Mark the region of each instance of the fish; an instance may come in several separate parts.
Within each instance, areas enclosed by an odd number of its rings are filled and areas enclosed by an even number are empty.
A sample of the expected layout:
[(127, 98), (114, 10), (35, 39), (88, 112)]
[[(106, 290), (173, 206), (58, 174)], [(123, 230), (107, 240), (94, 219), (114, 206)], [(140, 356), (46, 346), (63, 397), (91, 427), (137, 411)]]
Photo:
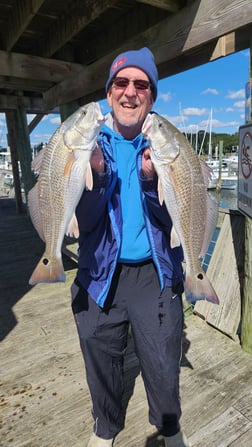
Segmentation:
[(164, 202), (172, 221), (171, 238), (170, 242), (171, 248), (181, 245), (184, 253), (185, 269), (184, 287), (186, 299), (190, 304), (200, 300), (206, 300), (215, 304), (219, 304), (219, 299), (210, 281), (201, 266), (201, 261), (206, 252), (217, 224), (218, 210), (217, 203), (208, 195), (207, 186), (212, 174), (211, 170), (204, 161), (200, 159), (184, 135), (164, 117), (155, 113), (148, 113), (142, 126), (142, 134), (148, 141), (150, 145), (150, 157), (158, 177), (158, 193), (160, 204)]
[(32, 163), (32, 169), (37, 176), (37, 181), (32, 189), (28, 193), (28, 208), (32, 223), (41, 238), (45, 243), (45, 250), (29, 280), (30, 285), (41, 283), (65, 282), (66, 277), (63, 266), (61, 250), (65, 234), (78, 238), (79, 232), (77, 220), (75, 214), (75, 209), (85, 188), (92, 189), (92, 174), (90, 164), (91, 155), (97, 144), (97, 138), (105, 119), (101, 112), (99, 104), (95, 102), (90, 103), (80, 107), (64, 121), (59, 126), (49, 140), (47, 145), (42, 149)]

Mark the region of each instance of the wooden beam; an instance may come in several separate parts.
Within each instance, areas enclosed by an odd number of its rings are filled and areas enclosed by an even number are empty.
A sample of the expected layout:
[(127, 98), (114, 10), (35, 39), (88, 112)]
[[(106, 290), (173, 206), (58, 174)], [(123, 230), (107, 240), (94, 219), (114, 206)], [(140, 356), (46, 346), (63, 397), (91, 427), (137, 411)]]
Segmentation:
[(26, 110), (27, 113), (42, 113), (46, 112), (42, 98), (37, 98), (29, 97), (14, 95), (0, 95), (0, 110), (3, 112), (10, 110), (14, 110), (20, 108), (20, 107)]
[(3, 76), (0, 75), (0, 89), (5, 89), (9, 91), (12, 90), (20, 90), (28, 92), (39, 93), (41, 93), (47, 90), (55, 85), (55, 82), (49, 81), (36, 80), (32, 79), (27, 79), (15, 77)]
[(55, 83), (59, 82), (70, 75), (74, 75), (82, 70), (83, 66), (79, 64), (52, 59), (23, 54), (0, 51), (0, 76), (8, 76), (25, 79), (48, 81)]
[(39, 113), (39, 115), (38, 113), (28, 125), (28, 130), (30, 135), (32, 132), (39, 123), (43, 118), (46, 115), (42, 113)]
[(140, 3), (147, 4), (154, 7), (158, 8), (175, 13), (176, 12), (180, 9), (179, 4), (176, 0), (136, 0)]
[[(242, 4), (234, 0), (220, 0), (217, 2), (214, 0), (196, 0), (193, 3), (170, 18), (167, 18), (140, 34), (128, 41), (122, 46), (94, 63), (86, 67), (73, 78), (68, 78), (56, 86), (48, 90), (43, 96), (48, 109), (52, 108), (56, 106), (95, 92), (104, 86), (111, 61), (118, 53), (126, 50), (130, 47), (134, 48), (138, 48), (144, 45), (149, 46), (154, 53), (157, 65), (168, 64), (172, 60), (187, 54), (192, 57), (192, 51), (198, 48), (202, 45), (206, 45), (222, 36), (251, 23), (252, 13), (252, 4), (251, 0), (243, 0)], [(165, 72), (163, 76), (168, 76)]]
[(13, 7), (12, 12), (7, 22), (1, 26), (1, 36), (2, 46), (5, 50), (10, 51), (30, 22), (36, 14), (39, 9), (45, 0), (24, 0), (20, 1), (16, 1)]
[(21, 189), (21, 182), (19, 172), (19, 168), (18, 159), (19, 161), (18, 153), (16, 133), (16, 114), (14, 110), (13, 111), (9, 111), (5, 114), (8, 133), (7, 137), (8, 139), (8, 144), (10, 147), (12, 170), (14, 182), (15, 197), (16, 203), (16, 210), (19, 215), (24, 212)]
[(42, 56), (50, 57), (58, 50), (64, 46), (68, 41), (86, 27), (90, 23), (92, 22), (108, 9), (115, 6), (119, 3), (119, 0), (104, 0), (101, 2), (85, 2), (85, 6), (83, 8), (83, 1), (77, 0), (71, 2), (71, 13), (66, 12), (63, 16), (59, 17), (58, 21), (54, 25), (51, 35), (47, 39), (43, 39), (40, 44)]
[[(178, 57), (158, 65), (159, 74), (161, 79), (165, 77), (173, 75), (186, 70), (191, 69), (219, 58), (247, 48), (247, 43), (249, 39), (249, 26), (248, 31), (240, 32), (230, 33), (224, 41), (221, 37), (221, 44), (219, 39), (211, 41), (211, 42), (184, 53)], [(223, 44), (225, 41), (225, 48), (223, 48)]]

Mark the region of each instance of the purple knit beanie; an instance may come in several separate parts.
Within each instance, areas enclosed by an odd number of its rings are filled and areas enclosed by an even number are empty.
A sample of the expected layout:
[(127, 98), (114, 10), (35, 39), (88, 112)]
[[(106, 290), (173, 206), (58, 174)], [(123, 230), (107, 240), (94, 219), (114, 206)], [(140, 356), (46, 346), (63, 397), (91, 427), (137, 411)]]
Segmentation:
[(153, 53), (146, 47), (137, 50), (133, 50), (123, 53), (119, 54), (114, 60), (111, 66), (108, 79), (106, 83), (105, 89), (107, 94), (110, 85), (112, 80), (121, 69), (132, 66), (138, 68), (142, 70), (147, 74), (152, 85), (152, 88), (154, 101), (156, 100), (157, 94), (158, 73), (157, 68), (155, 64)]

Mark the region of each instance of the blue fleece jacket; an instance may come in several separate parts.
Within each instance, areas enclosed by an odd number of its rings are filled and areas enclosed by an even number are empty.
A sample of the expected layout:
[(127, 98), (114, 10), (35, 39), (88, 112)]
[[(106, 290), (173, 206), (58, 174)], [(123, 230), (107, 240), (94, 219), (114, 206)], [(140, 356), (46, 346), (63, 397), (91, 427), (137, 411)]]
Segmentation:
[[(183, 275), (181, 263), (183, 259), (183, 252), (181, 246), (171, 249), (170, 244), (171, 219), (164, 204), (159, 204), (157, 189), (157, 178), (147, 180), (143, 175), (141, 169), (142, 152), (148, 145), (147, 141), (139, 134), (133, 141), (127, 142), (109, 127), (104, 125), (98, 139), (98, 143), (102, 150), (104, 155), (106, 169), (104, 174), (93, 173), (94, 179), (94, 187), (92, 191), (85, 190), (76, 209), (76, 214), (80, 230), (79, 245), (79, 259), (77, 277), (82, 285), (99, 306), (103, 308), (115, 269), (118, 262), (139, 262), (145, 259), (152, 258), (156, 266), (159, 278), (161, 291), (165, 286), (175, 286), (182, 281)], [(124, 170), (123, 153), (128, 159)], [(129, 206), (125, 201), (129, 200), (134, 203)], [(130, 155), (126, 154), (128, 148)]]

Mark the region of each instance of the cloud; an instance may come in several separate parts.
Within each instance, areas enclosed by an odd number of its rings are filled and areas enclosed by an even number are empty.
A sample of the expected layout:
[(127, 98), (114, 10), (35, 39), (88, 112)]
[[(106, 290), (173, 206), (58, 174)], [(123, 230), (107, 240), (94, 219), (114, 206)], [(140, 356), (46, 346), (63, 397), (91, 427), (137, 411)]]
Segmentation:
[(199, 108), (189, 107), (191, 108), (186, 108), (182, 110), (183, 115), (190, 116), (200, 116), (207, 115), (209, 114), (209, 110), (205, 108)]
[(171, 100), (172, 96), (173, 95), (169, 92), (165, 93), (161, 93), (158, 95), (158, 99), (160, 99), (164, 101), (165, 102), (169, 102)]
[(218, 95), (219, 93), (216, 89), (210, 88), (209, 88), (205, 89), (205, 90), (201, 92), (201, 95), (209, 94)]
[[(213, 119), (212, 122), (212, 129), (218, 128), (235, 127), (239, 127), (240, 123), (237, 121), (230, 121), (225, 122)], [(199, 123), (199, 127), (203, 128), (205, 129), (209, 123), (206, 121), (201, 121), (203, 122)]]
[(50, 123), (55, 124), (61, 124), (61, 121), (60, 116), (56, 116), (50, 119)]
[(226, 98), (232, 99), (245, 98), (245, 89), (239, 89), (241, 90), (233, 91), (229, 90), (227, 95)]
[(238, 101), (234, 103), (234, 106), (238, 108), (244, 108), (245, 106), (245, 101)]

